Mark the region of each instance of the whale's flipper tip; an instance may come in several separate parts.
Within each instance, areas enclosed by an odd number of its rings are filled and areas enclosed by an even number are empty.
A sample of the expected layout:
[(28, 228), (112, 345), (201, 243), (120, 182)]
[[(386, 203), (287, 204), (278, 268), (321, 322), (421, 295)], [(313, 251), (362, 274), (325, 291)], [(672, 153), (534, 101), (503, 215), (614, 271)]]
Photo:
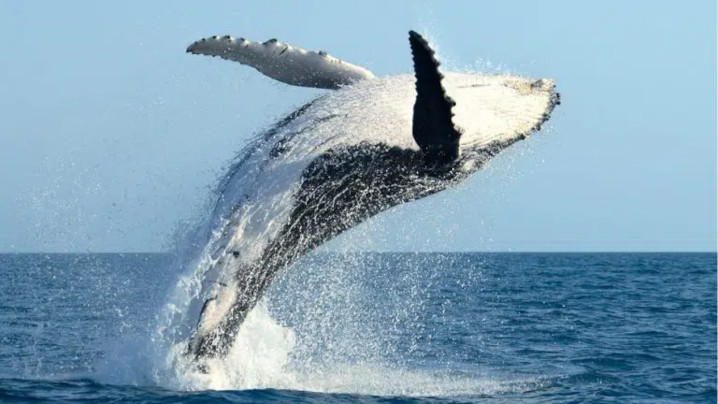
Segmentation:
[(435, 52), (425, 38), (411, 29), (408, 34), (413, 57), (417, 95), (414, 107), (413, 122), (412, 130), (414, 139), (430, 160), (434, 162), (450, 162), (456, 160), (459, 155), (459, 142), (461, 134), (460, 130), (454, 126), (452, 119), (453, 115), (452, 108), (455, 104), (452, 98), (447, 95), (441, 82), (443, 77), (439, 70), (440, 63), (436, 57)]
[(367, 69), (330, 56), (324, 51), (315, 52), (292, 46), (273, 38), (264, 42), (255, 42), (240, 38), (236, 38), (226, 35), (209, 37), (196, 41), (187, 48), (187, 53), (214, 56), (253, 67), (265, 75), (279, 81), (292, 85), (317, 88), (336, 89), (352, 84), (358, 81), (375, 78), (373, 74)]

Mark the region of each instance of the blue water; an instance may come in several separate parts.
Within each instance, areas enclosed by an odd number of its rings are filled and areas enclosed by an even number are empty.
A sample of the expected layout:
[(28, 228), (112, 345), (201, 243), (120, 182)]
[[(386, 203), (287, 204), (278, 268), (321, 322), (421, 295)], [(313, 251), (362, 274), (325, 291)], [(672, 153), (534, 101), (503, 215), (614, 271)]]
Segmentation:
[(177, 391), (167, 387), (173, 384), (151, 375), (152, 363), (143, 360), (141, 349), (157, 325), (156, 317), (178, 275), (171, 270), (172, 256), (159, 254), (12, 254), (0, 255), (0, 401), (157, 402), (257, 402), (358, 402), (515, 402), (716, 402), (716, 254), (361, 254), (317, 254), (302, 261), (281, 275), (269, 293), (266, 307), (273, 320), (296, 335), (296, 343), (286, 361), (294, 376), (284, 384), (258, 380), (266, 386), (249, 390)]

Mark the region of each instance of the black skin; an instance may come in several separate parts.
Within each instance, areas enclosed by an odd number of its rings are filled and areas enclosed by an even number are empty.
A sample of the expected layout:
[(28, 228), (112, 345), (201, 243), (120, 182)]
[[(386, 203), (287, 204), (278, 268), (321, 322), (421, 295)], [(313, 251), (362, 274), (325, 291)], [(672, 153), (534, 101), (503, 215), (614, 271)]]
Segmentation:
[[(262, 258), (252, 265), (242, 265), (237, 261), (236, 277), (241, 289), (237, 300), (219, 326), (206, 333), (194, 335), (188, 348), (195, 358), (225, 356), (236, 336), (243, 321), (268, 288), (277, 273), (323, 243), (369, 218), (394, 206), (427, 196), (457, 184), (477, 170), (487, 161), (514, 142), (496, 143), (468, 154), (453, 162), (428, 164), (429, 157), (421, 151), (364, 143), (355, 146), (331, 150), (315, 160), (302, 173), (302, 184), (295, 197), (294, 207), (288, 221), (279, 234), (264, 251)], [(233, 258), (239, 257), (233, 253)]]
[(210, 332), (195, 336), (189, 346), (196, 357), (225, 356), (247, 314), (256, 304), (281, 268), (287, 267), (308, 252), (344, 231), (390, 207), (426, 196), (444, 189), (469, 174), (458, 171), (455, 163), (426, 166), (426, 157), (422, 152), (381, 145), (360, 144), (337, 150), (331, 150), (312, 162), (303, 172), (302, 184), (295, 197), (294, 207), (287, 223), (266, 249), (256, 265), (241, 267), (236, 271), (241, 290), (237, 301), (220, 325)]

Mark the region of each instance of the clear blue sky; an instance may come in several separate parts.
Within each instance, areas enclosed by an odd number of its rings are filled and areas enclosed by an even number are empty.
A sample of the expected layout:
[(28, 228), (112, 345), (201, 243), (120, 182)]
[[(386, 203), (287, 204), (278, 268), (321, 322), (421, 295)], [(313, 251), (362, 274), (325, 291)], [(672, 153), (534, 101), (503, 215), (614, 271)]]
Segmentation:
[(437, 46), (446, 69), (467, 68), (556, 79), (563, 98), (546, 131), (511, 150), (462, 187), (388, 212), (335, 242), (329, 247), (378, 250), (512, 250), (517, 251), (716, 250), (716, 7), (714, 1), (507, 1), (495, 2), (461, 1), (264, 2), (26, 1), (0, 0), (0, 36), (4, 39), (0, 77), (0, 251), (158, 251), (170, 244), (178, 225), (202, 211), (214, 182), (226, 163), (251, 135), (319, 92), (275, 83), (249, 68), (225, 61), (184, 54), (186, 46), (198, 38), (223, 33), (262, 41), (273, 37), (311, 49), (321, 49), (385, 75), (411, 71), (407, 30), (426, 32)]

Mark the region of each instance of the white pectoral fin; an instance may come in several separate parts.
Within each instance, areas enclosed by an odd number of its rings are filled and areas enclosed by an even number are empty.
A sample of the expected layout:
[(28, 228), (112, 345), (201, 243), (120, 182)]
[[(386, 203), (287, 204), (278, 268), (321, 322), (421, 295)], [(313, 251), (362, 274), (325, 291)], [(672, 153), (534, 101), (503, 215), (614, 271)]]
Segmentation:
[(272, 39), (263, 43), (250, 41), (240, 38), (214, 36), (196, 41), (187, 48), (188, 53), (216, 56), (253, 67), (265, 75), (282, 82), (292, 85), (317, 88), (336, 89), (360, 80), (375, 78), (373, 74), (367, 69), (348, 63), (322, 52), (309, 51)]

